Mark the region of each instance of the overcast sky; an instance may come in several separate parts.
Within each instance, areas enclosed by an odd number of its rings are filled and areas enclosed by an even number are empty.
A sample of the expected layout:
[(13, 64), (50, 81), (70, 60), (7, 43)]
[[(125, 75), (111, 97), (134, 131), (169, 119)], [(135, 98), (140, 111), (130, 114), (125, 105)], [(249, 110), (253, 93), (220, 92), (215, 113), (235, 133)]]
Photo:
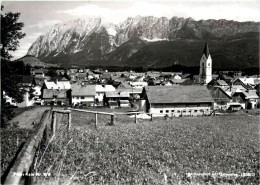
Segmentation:
[(240, 1), (231, 0), (227, 1), (213, 1), (209, 0), (199, 1), (192, 0), (188, 1), (166, 1), (162, 2), (158, 1), (130, 1), (92, 1), (84, 2), (62, 1), (47, 1), (43, 2), (37, 1), (28, 1), (24, 2), (20, 1), (7, 1), (1, 2), (4, 7), (4, 12), (12, 11), (13, 12), (22, 12), (19, 20), (25, 24), (23, 30), (26, 34), (26, 37), (20, 41), (20, 48), (13, 54), (16, 59), (26, 55), (27, 52), (32, 43), (42, 34), (46, 33), (54, 24), (63, 22), (69, 20), (84, 17), (92, 17), (96, 16), (105, 18), (108, 21), (116, 23), (123, 21), (128, 17), (133, 17), (138, 15), (145, 16), (150, 16), (150, 15), (158, 17), (164, 16), (170, 18), (174, 16), (183, 17), (187, 18), (191, 17), (196, 20), (205, 19), (224, 19), (240, 21), (255, 21), (260, 22), (260, 1), (256, 0), (248, 1), (244, 0)]

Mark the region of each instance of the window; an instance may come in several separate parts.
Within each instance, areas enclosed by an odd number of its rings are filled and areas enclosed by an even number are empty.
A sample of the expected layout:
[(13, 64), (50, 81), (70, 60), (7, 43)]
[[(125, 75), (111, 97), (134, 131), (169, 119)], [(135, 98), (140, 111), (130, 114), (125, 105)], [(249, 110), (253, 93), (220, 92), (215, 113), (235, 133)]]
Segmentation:
[(180, 110), (178, 110), (177, 113), (180, 113)]
[(84, 99), (84, 96), (81, 96), (81, 99)]
[(160, 113), (163, 113), (163, 110), (160, 110)]
[(183, 113), (186, 113), (186, 110), (183, 110)]
[(169, 110), (166, 110), (166, 113), (169, 113)]
[(175, 110), (170, 111), (173, 113), (174, 111)]
[(208, 63), (208, 68), (210, 65), (210, 63)]
[(197, 112), (197, 110), (194, 110), (194, 112)]

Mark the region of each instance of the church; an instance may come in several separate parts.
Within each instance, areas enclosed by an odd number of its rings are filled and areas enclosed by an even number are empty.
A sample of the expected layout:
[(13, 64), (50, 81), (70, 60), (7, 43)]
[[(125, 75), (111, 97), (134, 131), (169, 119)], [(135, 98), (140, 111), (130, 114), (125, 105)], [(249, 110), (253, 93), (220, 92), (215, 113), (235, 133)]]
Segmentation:
[(208, 43), (206, 42), (202, 56), (200, 61), (200, 65), (199, 82), (201, 84), (205, 84), (205, 85), (209, 83), (212, 79), (212, 59), (210, 54), (209, 51)]

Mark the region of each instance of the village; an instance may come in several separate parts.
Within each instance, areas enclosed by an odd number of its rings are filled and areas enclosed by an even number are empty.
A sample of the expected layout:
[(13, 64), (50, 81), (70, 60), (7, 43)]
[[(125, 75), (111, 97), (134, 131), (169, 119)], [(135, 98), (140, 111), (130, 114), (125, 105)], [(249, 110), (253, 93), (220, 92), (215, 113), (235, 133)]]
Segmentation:
[(1, 3), (1, 90), (1, 185), (36, 184), (144, 184), (142, 185), (163, 184), (260, 184), (259, 167), (260, 158), (259, 137), (260, 91), (259, 56), (259, 25), (260, 17), (255, 16), (259, 11), (259, 2), (224, 2), (138, 1), (97, 1), (62, 1), (58, 2), (40, 1), (5, 1)]
[[(7, 103), (13, 106), (20, 107), (26, 107), (38, 105), (45, 106), (69, 106), (86, 109), (96, 107), (107, 107), (111, 109), (120, 108), (125, 111), (132, 110), (152, 114), (159, 116), (192, 116), (211, 115), (213, 111), (221, 111), (259, 108), (259, 88), (260, 80), (259, 76), (242, 76), (242, 72), (238, 71), (222, 71), (216, 74), (212, 71), (212, 61), (209, 50), (208, 44), (206, 42), (200, 62), (200, 74), (191, 76), (191, 74), (180, 72), (161, 72), (157, 71), (137, 72), (133, 71), (111, 72), (106, 70), (98, 69), (93, 70), (80, 68), (58, 69), (53, 70), (41, 68), (31, 68), (31, 76), (21, 76), (20, 88), (25, 91), (23, 103), (16, 103), (11, 97), (5, 96)], [(51, 73), (52, 77), (47, 75)]]

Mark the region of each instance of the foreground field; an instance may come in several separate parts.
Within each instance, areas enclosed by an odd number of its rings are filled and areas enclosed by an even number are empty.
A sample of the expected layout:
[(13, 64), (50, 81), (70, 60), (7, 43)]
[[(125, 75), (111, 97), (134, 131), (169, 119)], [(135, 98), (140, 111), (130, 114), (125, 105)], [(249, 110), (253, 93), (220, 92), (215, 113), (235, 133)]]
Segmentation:
[(72, 130), (68, 135), (65, 128), (66, 118), (60, 119), (61, 125), (57, 135), (52, 143), (40, 152), (38, 165), (38, 172), (46, 173), (50, 173), (52, 177), (39, 177), (42, 182), (63, 183), (67, 184), (78, 183), (83, 184), (87, 183), (102, 184), (156, 184), (217, 183), (221, 184), (226, 183), (259, 184), (259, 117), (245, 115), (239, 116), (193, 117), (177, 118), (165, 120), (157, 118), (152, 122), (145, 120), (139, 120), (138, 124), (134, 124), (134, 120), (125, 116), (116, 116), (116, 126), (108, 126), (109, 116), (98, 116), (99, 124), (96, 130), (93, 125), (94, 115), (72, 112)]

